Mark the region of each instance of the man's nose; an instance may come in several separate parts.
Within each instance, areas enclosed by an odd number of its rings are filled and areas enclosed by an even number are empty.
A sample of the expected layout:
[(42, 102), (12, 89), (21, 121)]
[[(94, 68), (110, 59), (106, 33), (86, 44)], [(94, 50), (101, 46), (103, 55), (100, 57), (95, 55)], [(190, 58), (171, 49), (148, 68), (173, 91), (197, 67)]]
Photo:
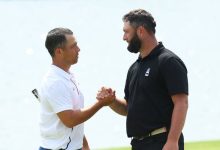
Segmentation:
[(77, 51), (80, 52), (80, 48), (78, 47), (77, 46)]
[(124, 33), (123, 38), (124, 41), (127, 40), (127, 37)]

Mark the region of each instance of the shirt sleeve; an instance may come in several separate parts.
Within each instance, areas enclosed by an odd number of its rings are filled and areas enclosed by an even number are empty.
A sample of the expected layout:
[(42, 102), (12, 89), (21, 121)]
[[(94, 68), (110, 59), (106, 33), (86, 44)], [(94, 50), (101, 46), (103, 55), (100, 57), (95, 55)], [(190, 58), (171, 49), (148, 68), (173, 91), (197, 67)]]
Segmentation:
[(164, 79), (165, 83), (166, 86), (170, 95), (173, 95), (183, 93), (188, 94), (188, 83), (187, 70), (184, 64), (181, 59), (173, 57), (172, 57), (168, 59), (161, 67), (162, 78)]
[(68, 87), (61, 81), (56, 81), (48, 88), (47, 99), (49, 103), (54, 111), (56, 113), (67, 110), (72, 110), (73, 108), (72, 100), (70, 94), (70, 90), (72, 89), (68, 89)]

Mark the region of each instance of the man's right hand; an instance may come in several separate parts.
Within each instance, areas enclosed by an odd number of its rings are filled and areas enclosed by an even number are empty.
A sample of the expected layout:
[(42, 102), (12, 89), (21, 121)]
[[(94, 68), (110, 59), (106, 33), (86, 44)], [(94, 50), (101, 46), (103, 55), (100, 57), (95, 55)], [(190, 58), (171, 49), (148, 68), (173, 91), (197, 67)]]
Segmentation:
[(115, 95), (115, 91), (114, 91), (110, 88), (102, 87), (101, 90), (98, 91), (97, 96), (98, 97), (96, 97), (99, 102), (100, 103), (104, 106), (107, 106), (114, 102), (115, 98), (116, 98)]

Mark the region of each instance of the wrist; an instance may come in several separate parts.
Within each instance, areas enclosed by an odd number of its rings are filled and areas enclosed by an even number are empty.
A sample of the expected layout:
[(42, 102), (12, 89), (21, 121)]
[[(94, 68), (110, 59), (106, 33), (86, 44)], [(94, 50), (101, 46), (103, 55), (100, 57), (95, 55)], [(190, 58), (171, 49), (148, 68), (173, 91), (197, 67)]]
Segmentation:
[(172, 143), (178, 143), (179, 138), (178, 140), (178, 138), (170, 137), (168, 135), (167, 142)]
[(96, 104), (99, 109), (103, 107), (104, 105), (103, 101), (102, 103), (101, 100), (97, 100), (95, 106)]

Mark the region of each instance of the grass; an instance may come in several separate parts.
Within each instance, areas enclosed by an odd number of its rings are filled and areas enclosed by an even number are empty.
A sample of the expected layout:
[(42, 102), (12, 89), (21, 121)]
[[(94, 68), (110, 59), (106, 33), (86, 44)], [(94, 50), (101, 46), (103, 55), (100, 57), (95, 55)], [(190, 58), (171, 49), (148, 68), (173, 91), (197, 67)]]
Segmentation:
[[(185, 150), (220, 150), (220, 140), (218, 141), (207, 141), (195, 142), (191, 142), (185, 143)], [(114, 148), (98, 149), (101, 150), (131, 150), (131, 148), (129, 147), (121, 147), (119, 148)]]
[(204, 142), (190, 142), (185, 144), (185, 149), (188, 150), (220, 150), (220, 141), (206, 141)]

